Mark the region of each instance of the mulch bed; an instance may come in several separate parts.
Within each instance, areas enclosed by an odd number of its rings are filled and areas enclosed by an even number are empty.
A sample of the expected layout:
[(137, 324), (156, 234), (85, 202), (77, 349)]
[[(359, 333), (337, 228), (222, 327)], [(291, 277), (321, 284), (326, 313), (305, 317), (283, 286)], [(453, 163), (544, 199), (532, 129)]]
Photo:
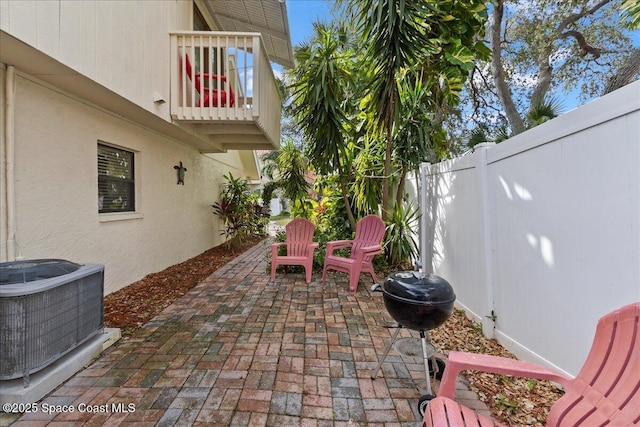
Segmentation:
[(229, 247), (225, 244), (213, 248), (193, 258), (159, 272), (150, 274), (138, 281), (128, 286), (106, 296), (104, 302), (104, 312), (105, 326), (109, 327), (120, 328), (125, 337), (132, 334), (145, 323), (151, 320), (164, 309), (218, 269), (236, 257), (254, 246), (265, 238), (257, 236), (245, 237), (242, 242), (236, 242)]

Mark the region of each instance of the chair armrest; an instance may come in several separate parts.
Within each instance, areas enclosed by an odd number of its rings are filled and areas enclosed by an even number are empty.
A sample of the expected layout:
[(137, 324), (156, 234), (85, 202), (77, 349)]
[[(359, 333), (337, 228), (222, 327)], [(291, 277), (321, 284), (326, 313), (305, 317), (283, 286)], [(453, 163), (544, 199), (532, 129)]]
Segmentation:
[(362, 247), (357, 249), (357, 252), (361, 252), (367, 255), (375, 254), (380, 253), (382, 252), (382, 248), (381, 245), (371, 245), (373, 246)]
[(336, 249), (347, 248), (352, 246), (353, 242), (352, 240), (338, 240), (340, 241), (335, 241), (327, 242), (326, 251), (326, 255), (332, 255), (333, 253)]
[(358, 248), (355, 252), (355, 258), (358, 262), (362, 262), (362, 261), (365, 257), (366, 256), (372, 256), (382, 252), (382, 248), (381, 245), (371, 245), (373, 246), (362, 247)]
[(313, 257), (313, 254), (316, 248), (318, 248), (319, 244), (320, 243), (315, 242), (308, 244), (308, 256)]
[(277, 242), (279, 243), (274, 243), (270, 245), (271, 249), (272, 259), (277, 256), (278, 248), (287, 244), (284, 242)]
[(438, 396), (454, 399), (456, 378), (461, 371), (466, 370), (475, 370), (488, 373), (499, 374), (544, 380), (556, 382), (566, 387), (572, 380), (571, 378), (552, 370), (539, 365), (514, 359), (488, 355), (462, 352), (451, 351), (449, 355), (441, 382), (438, 391)]

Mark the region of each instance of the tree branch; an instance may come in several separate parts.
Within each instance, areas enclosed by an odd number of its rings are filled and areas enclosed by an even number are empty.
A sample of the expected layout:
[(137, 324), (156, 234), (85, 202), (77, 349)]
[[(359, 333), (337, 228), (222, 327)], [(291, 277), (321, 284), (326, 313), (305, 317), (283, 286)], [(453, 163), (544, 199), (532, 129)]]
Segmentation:
[(602, 54), (602, 50), (592, 46), (587, 42), (582, 33), (576, 30), (567, 30), (567, 28), (586, 16), (591, 15), (613, 0), (602, 0), (591, 8), (569, 16), (560, 23), (556, 29), (556, 37), (551, 37), (547, 45), (543, 47), (537, 59), (538, 71), (538, 81), (533, 91), (530, 101), (530, 110), (536, 105), (544, 101), (546, 94), (550, 88), (553, 77), (553, 70), (549, 59), (554, 48), (554, 41), (562, 39), (572, 37), (576, 40), (584, 53), (583, 57), (590, 53), (595, 60)]
[(584, 10), (582, 12), (571, 15), (561, 22), (557, 29), (558, 33), (562, 33), (569, 25), (573, 24), (585, 16), (592, 15), (601, 8), (613, 0), (602, 0), (590, 9)]
[(580, 47), (584, 52), (583, 57), (590, 53), (594, 59), (599, 58), (602, 52), (601, 49), (595, 47), (589, 44), (581, 32), (573, 30), (569, 30), (564, 32), (559, 35), (559, 38), (562, 39), (573, 37), (577, 42)]

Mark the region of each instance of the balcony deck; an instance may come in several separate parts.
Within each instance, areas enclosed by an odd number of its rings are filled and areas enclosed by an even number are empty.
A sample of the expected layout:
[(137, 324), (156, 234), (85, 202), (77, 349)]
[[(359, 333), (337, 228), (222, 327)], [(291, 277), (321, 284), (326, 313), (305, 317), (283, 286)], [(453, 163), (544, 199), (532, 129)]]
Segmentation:
[(259, 33), (217, 32), (171, 32), (171, 115), (173, 120), (182, 125), (189, 126), (197, 133), (208, 136), (213, 144), (224, 149), (273, 149), (279, 146), (281, 107), (282, 103), (273, 72)]

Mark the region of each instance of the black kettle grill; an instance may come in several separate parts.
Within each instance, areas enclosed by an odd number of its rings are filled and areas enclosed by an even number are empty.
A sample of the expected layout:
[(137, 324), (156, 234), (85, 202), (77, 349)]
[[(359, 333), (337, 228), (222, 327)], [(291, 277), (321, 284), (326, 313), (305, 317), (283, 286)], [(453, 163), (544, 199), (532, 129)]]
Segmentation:
[(404, 271), (394, 273), (387, 277), (382, 286), (376, 284), (372, 286), (371, 291), (382, 292), (386, 309), (393, 318), (399, 324), (393, 336), (371, 378), (375, 378), (398, 335), (401, 327), (413, 330), (419, 331), (422, 343), (423, 357), (427, 382), (427, 394), (422, 396), (417, 407), (422, 417), (428, 403), (433, 397), (430, 379), (430, 365), (436, 379), (440, 379), (445, 366), (444, 361), (434, 356), (435, 350), (429, 355), (427, 349), (427, 341), (431, 349), (436, 349), (431, 343), (428, 335), (428, 331), (442, 325), (451, 315), (456, 297), (452, 287), (446, 280), (438, 276), (415, 271)]

